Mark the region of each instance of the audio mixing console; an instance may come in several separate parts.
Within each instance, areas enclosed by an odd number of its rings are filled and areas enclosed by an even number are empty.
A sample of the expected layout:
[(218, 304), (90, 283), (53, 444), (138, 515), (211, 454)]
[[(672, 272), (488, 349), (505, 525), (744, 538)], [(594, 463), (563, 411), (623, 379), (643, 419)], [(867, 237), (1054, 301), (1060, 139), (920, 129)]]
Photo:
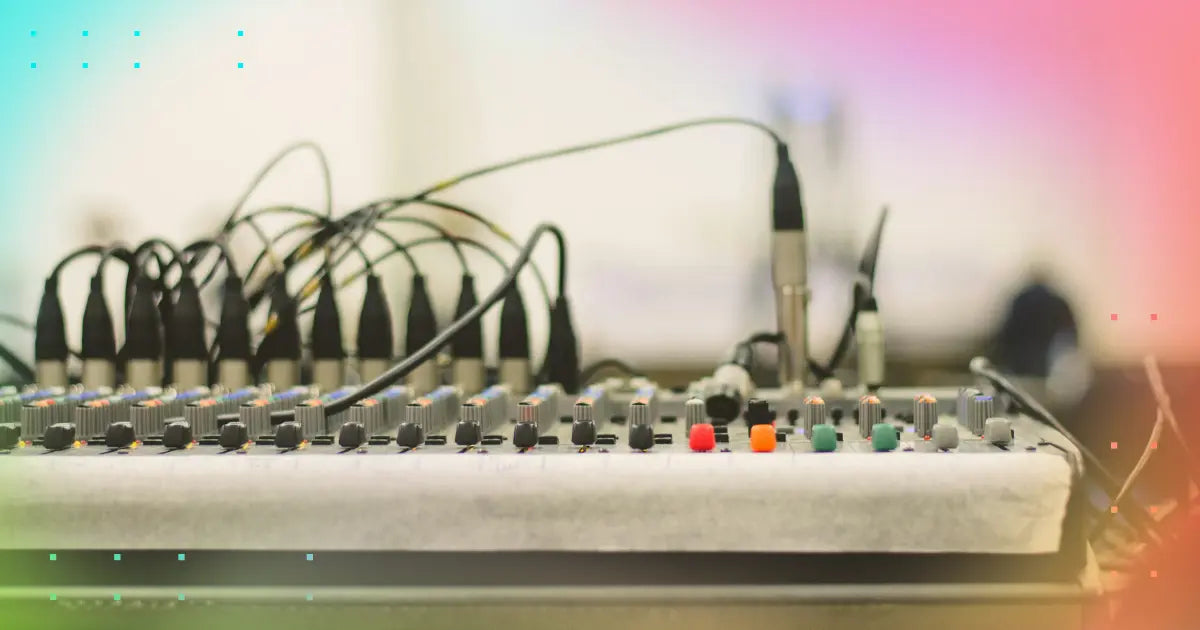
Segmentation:
[[(372, 203), (338, 218), (291, 206), (243, 212), (244, 196), (218, 234), (179, 248), (153, 237), (129, 251), (123, 245), (91, 246), (68, 254), (47, 277), (35, 328), (35, 364), (26, 367), (0, 346), (25, 384), (0, 390), (0, 601), (112, 601), (174, 606), (274, 602), (272, 624), (298, 602), (398, 607), (427, 626), (503, 625), (624, 627), (632, 610), (678, 615), (681, 604), (707, 606), (696, 628), (725, 614), (757, 615), (761, 624), (843, 626), (877, 616), (895, 628), (937, 622), (956, 627), (1070, 627), (1092, 585), (1081, 481), (1091, 454), (981, 359), (957, 388), (892, 387), (886, 380), (883, 326), (872, 286), (884, 211), (862, 261), (851, 314), (831, 361), (823, 365), (808, 356), (806, 240), (799, 180), (780, 135), (753, 120), (714, 117), (535, 155), (472, 171), (414, 195)], [(700, 126), (733, 124), (756, 129), (775, 141), (776, 169), (772, 191), (772, 271), (779, 332), (753, 334), (706, 378), (674, 391), (641, 377), (595, 380), (582, 368), (566, 288), (566, 240), (559, 227), (542, 222), (523, 245), (478, 214), (430, 196), (472, 178), (515, 166)], [(436, 241), (454, 248), (463, 270), (454, 319), (440, 325), (412, 248)], [(83, 313), (79, 351), (70, 350), (58, 282), (64, 267), (88, 254), (100, 257)], [(519, 250), (512, 262), (475, 240), (451, 235), (430, 220), (387, 215), (415, 204), (466, 215)], [(528, 266), (537, 274), (549, 321), (543, 365), (533, 365), (526, 305), (516, 278)], [(413, 272), (405, 323), (395, 322), (373, 263), (403, 253)], [(338, 290), (365, 275), (353, 354), (344, 348)], [(227, 246), (232, 231), (247, 223), (260, 233), (264, 251), (242, 276)], [(488, 253), (504, 270), (499, 284), (480, 299), (462, 245)], [(548, 233), (558, 244), (558, 291), (552, 297), (530, 255)], [(115, 324), (103, 284), (109, 259), (128, 267), (122, 316)], [(501, 303), (495, 369), (485, 369), (483, 314)], [(755, 346), (776, 346), (778, 382), (755, 383)], [(270, 212), (304, 217), (272, 241), (253, 221)], [(409, 221), (441, 235), (401, 244), (381, 226)], [(224, 270), (218, 321), (206, 317), (200, 294)], [(858, 385), (844, 388), (834, 376), (854, 339)], [(324, 259), (298, 293), (289, 292), (289, 274), (322, 254)], [(289, 255), (272, 255), (274, 242), (307, 227), (309, 234)], [(369, 234), (391, 242), (391, 250), (372, 261), (361, 245)], [(335, 284), (334, 270), (355, 252), (365, 267)], [(212, 251), (221, 261), (205, 276), (198, 264)], [(299, 316), (311, 312), (310, 329), (302, 335)], [(315, 623), (310, 613), (298, 611), (292, 620)]]

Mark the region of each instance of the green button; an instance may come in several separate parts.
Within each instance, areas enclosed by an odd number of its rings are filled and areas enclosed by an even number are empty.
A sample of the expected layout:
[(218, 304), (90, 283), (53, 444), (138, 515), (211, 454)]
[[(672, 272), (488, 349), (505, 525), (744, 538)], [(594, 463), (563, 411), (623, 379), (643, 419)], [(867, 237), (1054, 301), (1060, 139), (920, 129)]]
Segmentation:
[(879, 451), (890, 451), (898, 448), (898, 436), (895, 427), (889, 423), (879, 423), (873, 425), (871, 439), (874, 450)]
[(834, 426), (827, 424), (818, 424), (813, 426), (811, 440), (813, 450), (819, 452), (831, 452), (836, 450), (837, 444), (837, 434)]

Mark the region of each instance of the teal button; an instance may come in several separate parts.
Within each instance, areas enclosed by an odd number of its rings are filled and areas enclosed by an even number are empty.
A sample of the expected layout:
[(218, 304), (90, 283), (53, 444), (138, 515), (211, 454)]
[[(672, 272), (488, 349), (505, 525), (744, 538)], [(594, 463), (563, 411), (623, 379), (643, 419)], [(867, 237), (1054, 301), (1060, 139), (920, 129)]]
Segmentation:
[(837, 444), (837, 434), (834, 426), (827, 424), (818, 424), (813, 426), (811, 440), (813, 450), (819, 452), (832, 452), (836, 450)]
[(873, 425), (871, 439), (873, 447), (875, 451), (892, 451), (898, 447), (898, 437), (897, 432), (894, 426), (888, 423), (880, 423)]

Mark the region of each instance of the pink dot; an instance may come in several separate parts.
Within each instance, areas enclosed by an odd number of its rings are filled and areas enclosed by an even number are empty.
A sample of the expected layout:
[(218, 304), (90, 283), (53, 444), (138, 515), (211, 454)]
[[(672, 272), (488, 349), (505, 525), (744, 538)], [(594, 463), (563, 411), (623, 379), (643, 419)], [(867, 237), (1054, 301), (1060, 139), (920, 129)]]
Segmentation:
[(1112, 450), (1116, 450), (1118, 447), (1118, 443), (1116, 442), (1111, 442), (1110, 445), (1110, 449)]
[(1152, 450), (1157, 449), (1157, 443), (1156, 441), (1152, 441), (1150, 444), (1150, 447)]
[(1151, 570), (1150, 573), (1150, 577), (1153, 578), (1157, 578), (1158, 576), (1158, 574), (1156, 570)]
[(1156, 313), (1151, 313), (1150, 316), (1151, 321), (1157, 321), (1158, 317), (1158, 314)]
[(1116, 506), (1111, 506), (1110, 511), (1110, 512), (1114, 514), (1118, 513), (1118, 507)]
[(1157, 506), (1150, 506), (1148, 509), (1151, 514), (1156, 514), (1158, 509)]
[(1115, 321), (1118, 319), (1118, 315), (1116, 313), (1112, 313), (1110, 316), (1110, 320)]

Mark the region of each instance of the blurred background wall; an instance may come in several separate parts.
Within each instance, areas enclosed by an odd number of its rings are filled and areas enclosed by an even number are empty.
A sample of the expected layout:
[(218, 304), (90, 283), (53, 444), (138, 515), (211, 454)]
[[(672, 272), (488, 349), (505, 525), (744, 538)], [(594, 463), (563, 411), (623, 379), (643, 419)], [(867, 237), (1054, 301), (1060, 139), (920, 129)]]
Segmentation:
[[(1151, 349), (1168, 361), (1200, 356), (1195, 325), (1199, 185), (1191, 174), (1200, 152), (1200, 84), (1193, 68), (1200, 46), (1189, 31), (1197, 10), (1184, 2), (1152, 3), (1131, 17), (1119, 4), (1104, 2), (928, 2), (867, 0), (851, 3), (709, 0), (441, 0), (94, 2), (4, 2), (0, 119), (0, 259), (5, 310), (32, 318), (45, 273), (69, 249), (99, 240), (135, 241), (155, 233), (180, 242), (215, 230), (255, 171), (279, 148), (302, 137), (322, 143), (332, 163), (335, 205), (340, 213), (381, 197), (404, 194), (489, 161), (694, 117), (727, 114), (760, 118), (778, 127), (792, 143), (810, 207), (814, 354), (827, 357), (847, 309), (853, 267), (880, 206), (892, 207), (881, 256), (878, 293), (894, 356), (916, 360), (960, 352), (989, 336), (1032, 262), (1041, 261), (1076, 307), (1085, 348), (1102, 361), (1131, 359)], [(538, 165), (472, 182), (444, 196), (486, 214), (520, 239), (542, 217), (560, 222), (571, 240), (570, 283), (585, 360), (616, 355), (642, 365), (712, 365), (739, 337), (773, 325), (768, 273), (768, 210), (772, 155), (765, 139), (746, 129), (713, 127)], [(253, 207), (286, 202), (320, 209), (322, 194), (316, 164), (299, 155), (282, 164), (252, 199)], [(425, 250), (442, 318), (452, 312), (457, 272), (448, 251)], [(88, 273), (80, 265), (62, 287), (75, 346)], [(4, 330), (4, 341), (33, 354), (28, 332)], [(397, 263), (390, 295), (399, 310), (406, 288)], [(544, 345), (544, 314), (531, 311), (536, 349)], [(257, 249), (247, 233), (237, 240), (243, 267)], [(485, 283), (497, 274), (482, 258), (476, 265)], [(448, 218), (445, 225), (468, 235), (477, 228)], [(554, 275), (551, 250), (537, 259)]]

